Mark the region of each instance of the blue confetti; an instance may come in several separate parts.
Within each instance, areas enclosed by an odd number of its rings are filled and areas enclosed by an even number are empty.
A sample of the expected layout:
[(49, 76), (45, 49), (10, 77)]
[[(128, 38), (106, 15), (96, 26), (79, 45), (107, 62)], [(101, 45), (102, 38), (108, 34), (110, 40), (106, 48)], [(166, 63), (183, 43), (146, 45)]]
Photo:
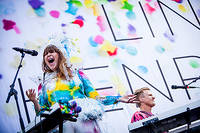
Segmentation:
[(127, 46), (126, 49), (126, 50), (129, 54), (134, 56), (137, 55), (138, 52), (136, 48), (131, 46)]
[(112, 44), (122, 49), (125, 49), (125, 45), (127, 44), (119, 43), (114, 43)]
[(66, 3), (68, 4), (68, 9), (64, 12), (74, 15), (76, 15), (78, 8), (74, 6), (70, 3)]
[(64, 27), (67, 25), (63, 23), (62, 22), (61, 26)]
[(95, 42), (94, 42), (92, 37), (90, 37), (88, 41), (89, 41), (90, 45), (94, 47), (97, 47), (99, 45)]
[(39, 8), (34, 10), (34, 11), (37, 15), (37, 16), (41, 17), (45, 16), (45, 9), (41, 7)]
[(136, 19), (136, 16), (134, 12), (132, 11), (127, 11), (126, 14), (127, 18), (131, 20)]
[(76, 19), (79, 19), (84, 21), (84, 18), (83, 17), (79, 15), (79, 16), (76, 17)]
[(146, 74), (148, 71), (147, 67), (143, 66), (138, 66), (138, 69), (141, 73)]
[(155, 48), (157, 52), (162, 54), (163, 52), (164, 54), (165, 50), (161, 45), (157, 45)]

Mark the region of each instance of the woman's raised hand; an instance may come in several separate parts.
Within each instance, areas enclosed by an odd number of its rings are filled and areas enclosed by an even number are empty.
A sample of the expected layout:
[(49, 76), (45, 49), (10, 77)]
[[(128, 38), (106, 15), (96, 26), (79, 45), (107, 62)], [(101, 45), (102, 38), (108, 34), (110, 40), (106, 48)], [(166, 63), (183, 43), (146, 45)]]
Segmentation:
[(30, 89), (26, 91), (26, 94), (29, 99), (29, 100), (33, 102), (37, 100), (36, 97), (35, 89)]

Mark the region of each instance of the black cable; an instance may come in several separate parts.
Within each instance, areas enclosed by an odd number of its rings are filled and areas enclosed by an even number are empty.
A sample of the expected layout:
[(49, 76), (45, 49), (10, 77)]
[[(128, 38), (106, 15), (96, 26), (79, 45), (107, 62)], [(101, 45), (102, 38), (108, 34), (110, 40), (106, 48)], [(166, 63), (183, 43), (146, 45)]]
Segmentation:
[(43, 133), (42, 123), (41, 120), (41, 115), (40, 118), (40, 125), (41, 129), (40, 127), (40, 132)]

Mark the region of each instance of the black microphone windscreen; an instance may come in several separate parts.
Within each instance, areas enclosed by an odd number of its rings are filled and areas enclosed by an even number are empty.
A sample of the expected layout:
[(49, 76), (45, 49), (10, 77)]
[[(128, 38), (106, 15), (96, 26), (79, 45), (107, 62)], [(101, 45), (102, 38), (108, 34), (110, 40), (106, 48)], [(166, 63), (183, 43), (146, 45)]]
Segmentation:
[(34, 50), (33, 51), (32, 56), (37, 56), (38, 54), (38, 52)]
[(177, 89), (176, 85), (172, 85), (171, 88), (173, 89)]

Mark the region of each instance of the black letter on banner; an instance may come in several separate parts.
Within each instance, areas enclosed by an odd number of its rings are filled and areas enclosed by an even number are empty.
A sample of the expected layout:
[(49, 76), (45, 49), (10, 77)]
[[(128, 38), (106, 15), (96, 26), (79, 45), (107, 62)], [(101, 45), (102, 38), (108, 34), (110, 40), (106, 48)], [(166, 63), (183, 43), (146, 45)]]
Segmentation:
[[(174, 10), (159, 0), (157, 0), (159, 6), (164, 17), (169, 28), (172, 35), (174, 35), (174, 34), (171, 28), (166, 16), (162, 8), (161, 4), (166, 7), (179, 16), (188, 22), (195, 27), (200, 30), (200, 28), (187, 19), (185, 18)], [(187, 0), (191, 9), (192, 9), (192, 13), (193, 12), (196, 19), (199, 25), (200, 25), (200, 23), (196, 14), (189, 0)]]
[(153, 37), (155, 38), (155, 36), (152, 29), (150, 24), (148, 20), (144, 10), (142, 6), (140, 1), (138, 2), (142, 11), (148, 26), (150, 30)]
[(167, 84), (163, 74), (160, 67), (158, 61), (157, 64), (161, 73), (163, 79), (167, 89), (170, 97), (167, 96), (162, 92), (154, 86), (139, 75), (135, 72), (126, 66), (127, 65), (122, 64), (123, 69), (125, 73), (125, 75), (127, 79), (130, 89), (133, 95), (133, 93), (134, 93), (129, 79), (127, 74), (126, 69), (130, 70), (130, 71), (136, 75), (138, 77), (148, 84), (157, 91), (165, 97), (172, 102), (174, 102), (173, 98), (172, 97)]
[(107, 14), (104, 6), (102, 4), (102, 8), (106, 18), (109, 26), (111, 30), (111, 32), (115, 41), (118, 42), (116, 41), (121, 41), (134, 40), (143, 39), (143, 37), (130, 38), (126, 38), (118, 39), (116, 37), (113, 29)]
[[(183, 78), (183, 76), (182, 76), (179, 68), (177, 62), (177, 60), (181, 59), (190, 58), (196, 58), (200, 59), (200, 57), (198, 56), (184, 56), (180, 57), (177, 57), (173, 58), (173, 60), (174, 62), (180, 77), (183, 84), (184, 86), (185, 84), (186, 86), (185, 81), (192, 80), (196, 79), (198, 77), (193, 77), (189, 78), (185, 79), (187, 78)], [(186, 93), (188, 97), (188, 99), (191, 99), (190, 95), (187, 89), (185, 89)]]

